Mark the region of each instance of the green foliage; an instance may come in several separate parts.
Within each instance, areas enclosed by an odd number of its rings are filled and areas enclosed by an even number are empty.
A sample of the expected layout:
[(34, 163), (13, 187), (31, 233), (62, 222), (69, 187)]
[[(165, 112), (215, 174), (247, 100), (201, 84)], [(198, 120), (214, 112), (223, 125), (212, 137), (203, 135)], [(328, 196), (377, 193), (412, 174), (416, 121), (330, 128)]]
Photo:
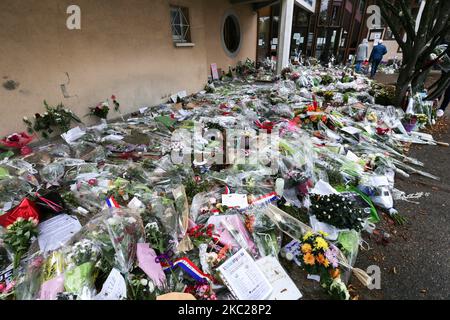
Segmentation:
[(3, 236), (3, 240), (7, 248), (9, 248), (14, 254), (14, 268), (18, 267), (22, 256), (28, 251), (30, 244), (31, 246), (32, 239), (38, 235), (38, 231), (37, 227), (38, 221), (31, 218), (26, 220), (22, 218), (18, 218), (14, 223), (8, 226), (7, 231)]
[(45, 139), (49, 138), (52, 133), (56, 131), (67, 132), (71, 127), (71, 123), (74, 122), (79, 123), (83, 122), (69, 109), (65, 108), (65, 106), (61, 103), (54, 107), (49, 106), (45, 100), (44, 104), (46, 112), (42, 115), (36, 112), (35, 116), (34, 123), (27, 118), (22, 119), (27, 126), (28, 133), (40, 132)]
[(322, 78), (321, 83), (323, 85), (328, 85), (335, 82), (335, 79), (331, 76), (327, 74), (321, 77)]

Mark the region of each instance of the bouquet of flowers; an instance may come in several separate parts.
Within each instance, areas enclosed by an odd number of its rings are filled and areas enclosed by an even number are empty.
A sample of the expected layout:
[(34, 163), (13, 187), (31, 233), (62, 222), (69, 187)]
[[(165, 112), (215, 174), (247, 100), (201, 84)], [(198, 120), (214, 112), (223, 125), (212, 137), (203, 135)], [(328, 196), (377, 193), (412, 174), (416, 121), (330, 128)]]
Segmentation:
[(157, 287), (153, 281), (149, 279), (147, 275), (141, 272), (137, 272), (133, 271), (130, 275), (128, 281), (131, 294), (130, 298), (134, 300), (155, 300), (158, 295), (163, 291)]
[(332, 296), (337, 298), (347, 300), (349, 296), (346, 286), (343, 283), (340, 278), (339, 259), (339, 253), (338, 248), (328, 242), (325, 238), (327, 234), (323, 232), (316, 233), (308, 232), (303, 236), (302, 241), (299, 243), (300, 249), (298, 252), (303, 266), (308, 273), (312, 274), (319, 275), (321, 284)]
[(34, 238), (37, 236), (38, 232), (37, 227), (38, 223), (37, 219), (31, 217), (27, 219), (20, 217), (15, 220), (15, 222), (7, 226), (7, 232), (3, 236), (3, 240), (6, 247), (13, 252), (14, 256), (13, 266), (16, 268), (18, 267), (22, 257), (28, 250)]
[(110, 110), (108, 101), (104, 101), (106, 102), (99, 103), (97, 106), (88, 108), (91, 109), (87, 115), (88, 116), (95, 116), (101, 119), (107, 119), (107, 118), (109, 111)]
[(213, 233), (215, 226), (214, 224), (202, 225), (204, 224), (200, 224), (187, 230), (187, 234), (188, 234), (193, 244), (197, 247), (202, 244), (205, 243), (207, 244), (213, 240), (217, 241), (219, 240), (215, 237), (214, 237)]
[(29, 135), (25, 132), (20, 132), (22, 133), (14, 133), (5, 138), (1, 140), (0, 139), (0, 144), (6, 147), (20, 149), (21, 155), (27, 155), (33, 152), (31, 148), (27, 146), (34, 138), (34, 137)]
[(139, 241), (144, 239), (144, 229), (142, 221), (139, 215), (137, 215), (122, 209), (114, 209), (105, 217), (107, 217), (103, 222), (109, 235), (109, 241), (115, 251), (114, 262), (115, 267), (124, 274), (128, 274), (136, 257), (137, 244)]
[(362, 209), (357, 207), (356, 203), (346, 195), (340, 194), (331, 194), (329, 195), (311, 195), (310, 199), (311, 201), (311, 212), (318, 220), (329, 224), (341, 229), (351, 229), (359, 231), (364, 227), (365, 220), (371, 214)]
[(45, 100), (44, 103), (46, 111), (43, 115), (36, 113), (34, 117), (34, 123), (26, 117), (22, 119), (27, 126), (29, 133), (37, 132), (41, 132), (43, 138), (48, 138), (56, 130), (63, 132), (69, 131), (72, 122), (81, 123), (83, 122), (70, 110), (64, 107), (62, 103), (54, 107), (49, 106)]

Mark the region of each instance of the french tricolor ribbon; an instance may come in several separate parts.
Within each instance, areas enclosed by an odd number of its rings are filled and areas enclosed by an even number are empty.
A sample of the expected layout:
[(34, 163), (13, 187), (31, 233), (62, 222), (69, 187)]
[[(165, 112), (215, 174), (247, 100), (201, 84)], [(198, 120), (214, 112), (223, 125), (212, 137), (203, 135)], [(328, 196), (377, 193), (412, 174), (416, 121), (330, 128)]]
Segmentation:
[(176, 260), (170, 265), (166, 264), (162, 264), (162, 267), (164, 271), (168, 271), (173, 269), (177, 267), (181, 268), (195, 280), (199, 282), (206, 281), (210, 282), (211, 280), (212, 282), (212, 276), (204, 273), (189, 259), (187, 258), (181, 258)]
[(112, 197), (110, 197), (106, 199), (106, 203), (109, 208), (120, 208), (120, 206), (114, 198), (114, 197), (110, 196)]
[(280, 199), (277, 193), (276, 192), (272, 192), (267, 194), (266, 194), (259, 197), (253, 200), (251, 203), (252, 206), (256, 205), (261, 205), (269, 203)]

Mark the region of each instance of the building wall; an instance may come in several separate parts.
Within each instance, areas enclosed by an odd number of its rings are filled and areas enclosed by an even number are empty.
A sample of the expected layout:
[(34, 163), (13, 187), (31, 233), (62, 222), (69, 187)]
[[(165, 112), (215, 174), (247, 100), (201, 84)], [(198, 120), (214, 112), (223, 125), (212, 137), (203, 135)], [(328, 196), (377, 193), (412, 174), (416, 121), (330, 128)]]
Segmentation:
[[(257, 39), (257, 13), (253, 11), (251, 6), (247, 5), (231, 5), (229, 1), (214, 0), (204, 1), (205, 24), (207, 25), (206, 35), (207, 67), (209, 70), (211, 63), (217, 63), (218, 67), (225, 71), (228, 71), (228, 67), (236, 65), (238, 61), (243, 61), (249, 58), (256, 61)], [(222, 25), (225, 17), (228, 12), (234, 13), (239, 19), (242, 37), (241, 42), (242, 44), (239, 52), (236, 57), (232, 58), (227, 55), (222, 46), (221, 34), (222, 30)]]
[[(81, 7), (81, 30), (68, 30), (66, 26), (67, 15), (66, 8), (75, 2), (69, 0), (1, 0), (0, 5), (0, 83), (13, 80), (19, 83), (17, 89), (9, 90), (0, 85), (0, 136), (23, 129), (22, 118), (44, 110), (42, 102), (45, 98), (52, 105), (62, 102), (81, 117), (88, 112), (88, 107), (93, 106), (114, 94), (121, 104), (121, 113), (129, 113), (145, 106), (153, 106), (167, 100), (168, 96), (184, 89), (191, 93), (202, 89), (209, 74), (209, 62), (216, 62), (220, 66), (227, 66), (235, 61), (226, 58), (220, 43), (220, 28), (217, 24), (220, 19), (212, 16), (218, 12), (213, 7), (219, 4), (224, 8), (229, 5), (229, 0), (171, 0), (170, 4), (179, 4), (189, 8), (192, 40), (196, 46), (191, 48), (177, 48), (173, 45), (170, 25), (169, 0), (78, 0), (74, 3)], [(256, 18), (251, 12), (250, 5), (236, 7), (239, 12), (245, 42), (238, 58), (250, 57), (255, 60)], [(60, 85), (68, 82), (66, 71), (70, 78), (67, 90), (71, 98), (64, 98)], [(92, 123), (93, 119), (85, 118), (86, 123)], [(114, 112), (110, 112), (110, 117), (118, 117)]]

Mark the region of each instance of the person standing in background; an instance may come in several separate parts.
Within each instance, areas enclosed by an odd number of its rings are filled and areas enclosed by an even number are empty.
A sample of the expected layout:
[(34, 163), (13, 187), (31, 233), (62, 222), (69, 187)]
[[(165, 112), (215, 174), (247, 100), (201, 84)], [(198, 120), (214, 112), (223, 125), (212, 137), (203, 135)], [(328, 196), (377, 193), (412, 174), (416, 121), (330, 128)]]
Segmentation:
[(377, 45), (374, 46), (371, 53), (369, 60), (369, 61), (372, 65), (371, 66), (371, 76), (369, 76), (373, 79), (377, 71), (378, 67), (382, 60), (383, 56), (387, 53), (387, 49), (384, 45), (382, 40), (379, 40)]
[(361, 65), (364, 61), (368, 59), (368, 41), (367, 39), (363, 39), (362, 43), (358, 46), (356, 54), (356, 62), (355, 71), (358, 73), (362, 72), (361, 71)]

